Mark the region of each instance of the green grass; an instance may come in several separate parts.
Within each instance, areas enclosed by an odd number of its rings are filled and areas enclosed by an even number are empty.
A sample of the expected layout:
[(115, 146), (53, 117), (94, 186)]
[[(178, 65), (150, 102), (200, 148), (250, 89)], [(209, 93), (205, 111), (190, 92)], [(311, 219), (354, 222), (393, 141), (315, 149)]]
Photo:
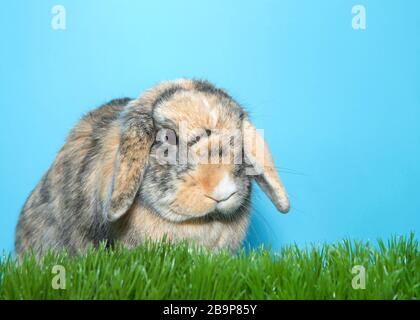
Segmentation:
[[(19, 264), (9, 256), (3, 257), (0, 266), (0, 299), (418, 299), (420, 295), (420, 263), (417, 238), (412, 234), (406, 237), (394, 237), (386, 242), (380, 241), (375, 245), (363, 242), (345, 240), (336, 244), (315, 246), (300, 250), (297, 246), (286, 246), (278, 254), (273, 254), (267, 249), (256, 250), (246, 253), (242, 251), (233, 256), (226, 252), (214, 254), (198, 248), (190, 248), (185, 243), (172, 246), (169, 242), (158, 243), (150, 243), (131, 251), (121, 248), (110, 250), (103, 247), (97, 250), (90, 250), (84, 255), (69, 257), (66, 253), (48, 254), (41, 263), (37, 263), (33, 257), (27, 257)], [(63, 265), (66, 270), (66, 290), (53, 290), (51, 283), (53, 278), (52, 269), (53, 265)], [(356, 275), (351, 272), (354, 265), (363, 265), (366, 270), (366, 289), (356, 290), (352, 288), (352, 278)]]

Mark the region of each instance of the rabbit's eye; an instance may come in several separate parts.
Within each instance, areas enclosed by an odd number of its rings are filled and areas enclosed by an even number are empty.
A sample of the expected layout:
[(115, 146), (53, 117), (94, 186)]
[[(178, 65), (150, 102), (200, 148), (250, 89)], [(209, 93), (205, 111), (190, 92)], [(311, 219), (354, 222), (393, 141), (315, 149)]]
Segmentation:
[(191, 146), (197, 143), (201, 140), (202, 137), (210, 137), (211, 133), (211, 130), (207, 129), (205, 131), (205, 135), (203, 132), (203, 135), (199, 135), (197, 136), (188, 143), (188, 146)]
[(178, 143), (178, 138), (174, 130), (168, 129), (166, 129), (165, 136), (165, 140), (171, 145), (177, 145)]
[(201, 140), (201, 136), (198, 136), (196, 137), (188, 143), (188, 146), (191, 146), (197, 143)]

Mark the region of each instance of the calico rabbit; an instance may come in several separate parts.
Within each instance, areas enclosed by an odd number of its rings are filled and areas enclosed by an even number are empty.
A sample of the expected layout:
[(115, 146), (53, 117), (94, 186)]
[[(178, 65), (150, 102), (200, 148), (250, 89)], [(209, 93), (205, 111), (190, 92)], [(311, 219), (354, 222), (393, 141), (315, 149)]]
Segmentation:
[[(158, 240), (165, 236), (173, 240), (185, 239), (215, 250), (226, 248), (236, 250), (245, 236), (250, 216), (251, 183), (254, 178), (277, 208), (284, 213), (289, 210), (288, 197), (278, 175), (268, 147), (259, 131), (253, 126), (244, 110), (224, 91), (206, 81), (181, 79), (164, 82), (147, 91), (137, 99), (116, 99), (85, 115), (72, 131), (49, 169), (27, 199), (19, 218), (16, 233), (16, 252), (19, 256), (26, 251), (31, 250), (40, 255), (48, 249), (65, 249), (72, 253), (77, 253), (91, 245), (96, 246), (101, 242), (111, 244), (118, 241), (129, 247), (138, 246), (147, 239)], [(196, 161), (205, 159), (205, 154), (211, 154), (212, 161)], [(223, 151), (238, 142), (234, 151)]]

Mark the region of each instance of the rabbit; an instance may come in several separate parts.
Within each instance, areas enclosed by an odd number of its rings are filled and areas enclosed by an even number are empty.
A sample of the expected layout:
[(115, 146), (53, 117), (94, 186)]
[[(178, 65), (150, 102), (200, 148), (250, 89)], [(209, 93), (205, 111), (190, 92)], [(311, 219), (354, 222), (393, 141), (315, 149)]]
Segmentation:
[[(225, 249), (234, 251), (239, 248), (245, 236), (250, 220), (250, 199), (253, 179), (257, 182), (280, 212), (289, 212), (289, 200), (275, 167), (270, 151), (261, 134), (250, 121), (246, 112), (229, 94), (205, 80), (180, 79), (163, 82), (148, 90), (137, 99), (116, 99), (86, 114), (70, 133), (64, 145), (58, 153), (52, 165), (29, 196), (20, 214), (16, 230), (15, 251), (18, 256), (30, 251), (42, 256), (47, 250), (67, 250), (71, 255), (81, 252), (90, 246), (97, 247), (102, 241), (111, 246), (117, 241), (132, 249), (148, 240), (158, 241), (164, 237), (172, 241), (186, 240), (216, 251)], [(183, 163), (162, 163), (162, 158), (177, 151), (183, 145), (187, 152), (212, 149), (220, 137), (217, 130), (242, 133), (238, 156), (234, 156), (238, 163), (230, 161), (210, 163), (189, 160)], [(190, 132), (181, 136), (179, 125), (182, 121)], [(232, 139), (226, 139), (223, 144), (232, 145)], [(218, 152), (213, 159), (223, 156), (223, 152)], [(181, 159), (179, 153), (174, 159)]]

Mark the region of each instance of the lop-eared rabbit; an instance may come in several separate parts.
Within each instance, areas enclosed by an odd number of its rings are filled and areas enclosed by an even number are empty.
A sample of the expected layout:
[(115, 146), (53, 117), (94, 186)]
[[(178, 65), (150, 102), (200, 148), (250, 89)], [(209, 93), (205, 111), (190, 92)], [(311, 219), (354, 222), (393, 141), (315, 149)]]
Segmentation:
[[(250, 217), (251, 180), (255, 179), (280, 212), (289, 211), (289, 201), (279, 177), (269, 150), (260, 133), (250, 121), (245, 111), (224, 91), (206, 81), (181, 79), (164, 82), (147, 91), (137, 99), (116, 99), (85, 115), (72, 131), (49, 169), (26, 201), (19, 219), (16, 232), (16, 253), (20, 255), (31, 250), (40, 256), (48, 249), (56, 250), (65, 249), (73, 254), (103, 242), (112, 245), (116, 240), (131, 248), (140, 245), (147, 239), (154, 241), (166, 237), (173, 241), (185, 239), (213, 250), (227, 249), (236, 250), (245, 236)], [(239, 131), (239, 148), (230, 148), (241, 152), (222, 151), (233, 145)], [(211, 155), (212, 161), (198, 161), (206, 152)], [(186, 161), (182, 161), (181, 152), (187, 155)], [(190, 154), (195, 154), (194, 161), (190, 161)]]

